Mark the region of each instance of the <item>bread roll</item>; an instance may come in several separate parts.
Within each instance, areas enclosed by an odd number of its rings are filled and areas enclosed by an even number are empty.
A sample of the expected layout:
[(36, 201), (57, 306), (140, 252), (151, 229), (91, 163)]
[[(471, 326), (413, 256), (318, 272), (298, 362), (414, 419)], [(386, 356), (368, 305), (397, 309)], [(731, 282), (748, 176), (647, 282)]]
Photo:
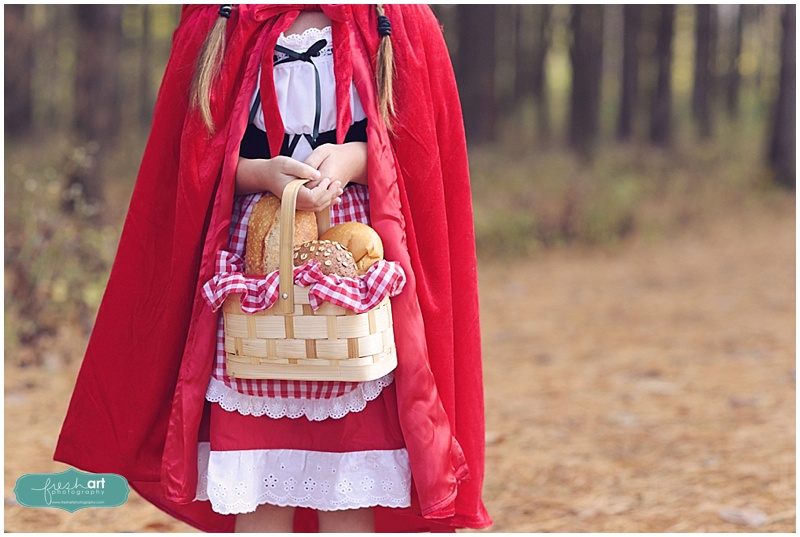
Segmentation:
[(334, 274), (343, 277), (347, 277), (354, 278), (358, 276), (357, 268), (352, 253), (336, 242), (325, 240), (313, 240), (305, 243), (294, 249), (293, 260), (294, 266), (300, 266), (312, 260), (319, 262), (321, 271), (327, 275)]
[(332, 227), (321, 236), (319, 240), (329, 240), (340, 244), (352, 253), (360, 275), (365, 274), (373, 264), (384, 257), (384, 251), (381, 238), (375, 230), (369, 226), (358, 222), (347, 222)]
[[(247, 274), (264, 275), (279, 269), (280, 249), (280, 200), (272, 194), (264, 195), (253, 207), (248, 222), (246, 241), (245, 268)], [(315, 213), (308, 211), (295, 211), (295, 229), (293, 242), (295, 246), (317, 238), (318, 233)]]

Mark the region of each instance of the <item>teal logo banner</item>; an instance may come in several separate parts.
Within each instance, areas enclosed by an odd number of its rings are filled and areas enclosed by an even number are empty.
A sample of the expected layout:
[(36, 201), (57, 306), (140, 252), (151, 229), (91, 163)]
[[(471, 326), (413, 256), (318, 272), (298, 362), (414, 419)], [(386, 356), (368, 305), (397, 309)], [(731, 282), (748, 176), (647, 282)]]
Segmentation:
[(93, 507), (118, 507), (126, 502), (131, 491), (125, 478), (116, 474), (91, 474), (71, 468), (63, 472), (52, 474), (26, 474), (19, 478), (14, 489), (17, 501), (22, 505), (28, 507), (50, 507), (62, 509), (73, 513), (78, 510)]

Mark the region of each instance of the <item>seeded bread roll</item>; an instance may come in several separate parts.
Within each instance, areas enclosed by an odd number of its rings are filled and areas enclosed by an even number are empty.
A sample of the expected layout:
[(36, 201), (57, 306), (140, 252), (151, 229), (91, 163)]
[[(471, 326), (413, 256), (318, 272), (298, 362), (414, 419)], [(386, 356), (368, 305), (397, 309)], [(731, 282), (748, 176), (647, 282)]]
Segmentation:
[[(253, 207), (249, 218), (246, 239), (245, 268), (247, 274), (264, 275), (279, 269), (280, 249), (280, 200), (271, 193), (262, 197)], [(307, 211), (295, 211), (295, 221), (294, 246), (317, 238), (318, 232), (315, 213)]]
[(374, 263), (384, 258), (384, 251), (381, 239), (377, 232), (369, 226), (358, 222), (347, 222), (332, 227), (320, 236), (320, 240), (330, 240), (340, 244), (352, 253), (360, 275), (364, 275)]
[(321, 271), (327, 275), (335, 274), (341, 277), (345, 277), (354, 278), (358, 276), (358, 271), (352, 254), (340, 244), (326, 240), (313, 240), (305, 243), (294, 249), (293, 260), (294, 266), (300, 266), (312, 260), (319, 262)]

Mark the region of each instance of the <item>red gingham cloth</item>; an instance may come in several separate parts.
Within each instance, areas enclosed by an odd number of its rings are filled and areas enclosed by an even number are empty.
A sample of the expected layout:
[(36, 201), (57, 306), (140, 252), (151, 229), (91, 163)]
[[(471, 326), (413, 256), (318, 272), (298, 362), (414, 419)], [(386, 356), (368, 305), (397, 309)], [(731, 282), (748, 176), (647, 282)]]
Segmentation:
[[(327, 399), (341, 396), (355, 389), (359, 384), (354, 382), (270, 380), (230, 378), (226, 373), (224, 343), (224, 329), (222, 316), (220, 316), (217, 334), (217, 348), (212, 377), (240, 393), (251, 396), (292, 398)], [(232, 263), (244, 258), (245, 252), (247, 227), (250, 213), (254, 204), (262, 197), (262, 192), (250, 195), (235, 197), (231, 225), (231, 236), (228, 255), (220, 254), (218, 258), (218, 274), (221, 264)], [(344, 189), (341, 203), (331, 208), (331, 226), (348, 221), (356, 221), (369, 225), (369, 196), (367, 186), (353, 184)], [(269, 286), (274, 284), (276, 297), (278, 282), (277, 276), (273, 284), (263, 283), (257, 295), (271, 293)], [(299, 271), (295, 270), (295, 278)]]
[[(396, 296), (405, 284), (405, 276), (399, 264), (380, 260), (373, 265), (365, 275), (354, 278), (343, 278), (336, 275), (326, 275), (321, 271), (319, 262), (312, 260), (293, 269), (293, 280), (296, 285), (309, 288), (309, 302), (313, 310), (317, 310), (323, 302), (328, 302), (360, 314), (373, 309), (387, 296)], [(220, 308), (229, 294), (241, 294), (241, 310), (247, 313), (254, 313), (268, 309), (277, 301), (279, 294), (279, 274), (277, 270), (261, 278), (244, 276), (243, 261), (239, 256), (226, 251), (220, 251), (217, 255), (217, 273), (203, 288), (204, 298), (214, 312)]]

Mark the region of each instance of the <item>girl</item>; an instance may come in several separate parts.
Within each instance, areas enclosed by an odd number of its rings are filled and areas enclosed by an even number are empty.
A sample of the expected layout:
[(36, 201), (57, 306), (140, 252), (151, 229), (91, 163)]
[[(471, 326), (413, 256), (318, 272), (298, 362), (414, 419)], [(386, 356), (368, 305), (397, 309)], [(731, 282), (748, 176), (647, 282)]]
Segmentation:
[[(239, 5), (184, 7), (157, 105), (155, 118), (117, 256), (56, 451), (56, 459), (91, 471), (121, 473), (142, 496), (176, 517), (206, 531), (434, 531), (491, 524), (480, 498), (483, 468), (483, 413), (475, 255), (465, 142), (452, 70), (437, 22), (425, 6), (275, 6)], [(406, 288), (392, 301), (399, 367), (387, 377), (366, 383), (322, 383), (279, 381), (238, 381), (226, 377), (218, 343), (220, 319), (203, 301), (199, 289), (214, 273), (216, 252), (240, 246), (250, 207), (266, 191), (278, 193), (295, 177), (310, 179), (298, 198), (299, 210), (331, 210), (333, 222), (355, 219), (370, 223), (383, 238), (386, 258), (401, 264), (407, 276)]]

